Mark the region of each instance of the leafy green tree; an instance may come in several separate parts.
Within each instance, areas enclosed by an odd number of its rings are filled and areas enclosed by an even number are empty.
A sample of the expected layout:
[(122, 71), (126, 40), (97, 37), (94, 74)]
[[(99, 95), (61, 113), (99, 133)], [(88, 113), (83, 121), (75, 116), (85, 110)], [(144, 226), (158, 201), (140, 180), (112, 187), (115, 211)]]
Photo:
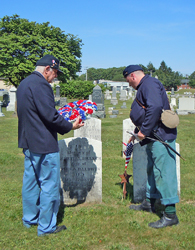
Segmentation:
[(95, 86), (91, 81), (90, 81), (73, 80), (69, 81), (65, 82), (67, 83), (61, 83), (60, 86), (60, 94), (61, 96), (65, 96), (69, 98), (86, 99), (88, 99), (89, 95), (91, 95)]
[(49, 26), (49, 22), (40, 24), (35, 22), (30, 22), (26, 19), (22, 19), (17, 15), (12, 16), (6, 16), (1, 19), (0, 24), (0, 76), (5, 78), (8, 80), (8, 84), (13, 84), (16, 88), (21, 81), (35, 69), (35, 65), (38, 60), (46, 54), (51, 54), (60, 60), (62, 70), (65, 75), (60, 75), (59, 79), (65, 81), (71, 77), (74, 79), (77, 77), (76, 74), (81, 68), (81, 52), (82, 40), (71, 34), (65, 34), (59, 27)]
[(190, 82), (189, 80), (189, 86), (195, 88), (195, 70), (189, 77)]

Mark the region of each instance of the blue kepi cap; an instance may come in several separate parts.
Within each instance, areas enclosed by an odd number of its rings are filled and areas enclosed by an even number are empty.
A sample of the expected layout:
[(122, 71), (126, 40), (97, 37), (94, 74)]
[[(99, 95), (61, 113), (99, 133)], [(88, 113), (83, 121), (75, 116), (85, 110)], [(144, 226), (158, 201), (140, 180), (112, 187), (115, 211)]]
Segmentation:
[(143, 69), (138, 65), (130, 65), (126, 67), (123, 72), (123, 76), (126, 78), (129, 74), (135, 71), (139, 71), (139, 70), (143, 71)]

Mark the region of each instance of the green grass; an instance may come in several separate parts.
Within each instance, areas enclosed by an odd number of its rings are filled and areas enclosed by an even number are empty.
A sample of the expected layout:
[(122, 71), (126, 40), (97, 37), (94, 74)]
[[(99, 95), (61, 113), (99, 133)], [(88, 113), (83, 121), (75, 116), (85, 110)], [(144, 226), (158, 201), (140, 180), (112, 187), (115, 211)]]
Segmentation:
[[(122, 100), (116, 107), (120, 113), (116, 119), (109, 118), (108, 109), (111, 101), (105, 100), (105, 104), (107, 117), (102, 120), (103, 174), (103, 200), (101, 204), (84, 204), (73, 207), (61, 207), (58, 218), (58, 223), (66, 225), (68, 229), (55, 235), (50, 235), (42, 237), (37, 237), (37, 226), (27, 229), (22, 226), (22, 203), (21, 194), (23, 171), (23, 158), (22, 150), (17, 148), (17, 118), (13, 116), (13, 112), (6, 112), (5, 108), (1, 109), (5, 116), (0, 118), (0, 203), (0, 249), (82, 249), (86, 250), (103, 249), (107, 250), (152, 249), (195, 249), (195, 239), (194, 235), (195, 223), (195, 201), (194, 196), (195, 192), (194, 153), (194, 137), (195, 115), (180, 116), (180, 123), (178, 127), (178, 137), (177, 141), (180, 145), (180, 153), (186, 160), (181, 162), (181, 200), (177, 207), (177, 213), (180, 221), (180, 225), (156, 230), (148, 227), (148, 223), (159, 219), (157, 215), (133, 211), (128, 209), (132, 199), (132, 194), (133, 178), (130, 178), (130, 182), (127, 187), (128, 195), (126, 200), (122, 200), (122, 188), (119, 175), (124, 172), (125, 160), (121, 157), (122, 143), (122, 125), (123, 119), (129, 118), (130, 101), (126, 101), (127, 109), (120, 109), (123, 103)], [(59, 139), (61, 139), (73, 136), (73, 130), (70, 133), (64, 136), (59, 135)], [(127, 170), (128, 174), (132, 174), (132, 162), (131, 160)]]

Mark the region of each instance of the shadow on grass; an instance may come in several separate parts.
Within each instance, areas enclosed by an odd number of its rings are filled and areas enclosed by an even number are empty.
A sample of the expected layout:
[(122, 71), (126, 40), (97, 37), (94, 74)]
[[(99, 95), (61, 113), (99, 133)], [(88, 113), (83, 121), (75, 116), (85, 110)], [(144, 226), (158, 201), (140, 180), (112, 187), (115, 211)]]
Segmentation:
[(77, 203), (75, 204), (69, 205), (65, 205), (62, 201), (59, 208), (59, 211), (57, 215), (57, 224), (58, 224), (62, 223), (64, 216), (66, 206), (67, 207), (76, 207), (76, 206), (85, 202), (85, 200), (81, 200), (83, 201), (77, 201)]

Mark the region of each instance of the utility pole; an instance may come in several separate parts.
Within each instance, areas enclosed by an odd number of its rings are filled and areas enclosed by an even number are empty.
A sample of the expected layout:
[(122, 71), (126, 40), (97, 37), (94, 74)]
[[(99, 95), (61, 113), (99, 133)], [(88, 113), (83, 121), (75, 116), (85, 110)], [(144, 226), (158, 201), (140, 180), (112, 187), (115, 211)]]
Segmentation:
[(87, 80), (87, 71), (88, 67), (85, 68), (86, 72), (86, 82)]

